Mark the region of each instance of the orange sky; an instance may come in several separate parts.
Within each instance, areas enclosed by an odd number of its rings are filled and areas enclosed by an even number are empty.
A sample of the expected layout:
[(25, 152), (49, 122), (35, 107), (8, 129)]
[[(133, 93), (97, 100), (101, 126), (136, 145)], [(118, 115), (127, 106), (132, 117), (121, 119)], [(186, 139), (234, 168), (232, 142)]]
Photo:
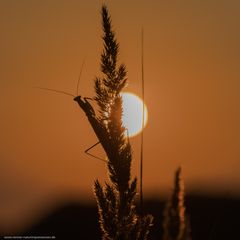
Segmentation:
[[(240, 107), (240, 73), (240, 28), (239, 1), (174, 1), (125, 1), (107, 1), (120, 45), (120, 59), (127, 65), (129, 84), (126, 90), (140, 95), (141, 81), (141, 27), (144, 26), (145, 40), (145, 92), (149, 115), (148, 125), (145, 130), (144, 161), (144, 191), (146, 195), (159, 197), (171, 190), (174, 171), (178, 165), (182, 164), (187, 191), (215, 192), (230, 195), (239, 195), (240, 179)], [(96, 138), (84, 115), (74, 101), (69, 97), (39, 90), (31, 87), (38, 86), (59, 89), (75, 94), (78, 75), (82, 61), (86, 56), (86, 62), (80, 84), (80, 95), (93, 96), (93, 78), (99, 74), (99, 57), (102, 50), (100, 12), (102, 1), (61, 1), (1, 0), (0, 5), (0, 92), (0, 108), (1, 112), (0, 125), (0, 189), (1, 193), (0, 204), (0, 222), (3, 228), (18, 225), (18, 216), (29, 218), (37, 209), (42, 210), (45, 204), (69, 197), (93, 200), (92, 187), (93, 179), (98, 178), (103, 181), (106, 175), (106, 168), (102, 163), (90, 158), (83, 153), (85, 149), (96, 142)], [(138, 174), (140, 137), (131, 139), (134, 153), (133, 176)], [(96, 149), (96, 154), (103, 154), (100, 149)]]

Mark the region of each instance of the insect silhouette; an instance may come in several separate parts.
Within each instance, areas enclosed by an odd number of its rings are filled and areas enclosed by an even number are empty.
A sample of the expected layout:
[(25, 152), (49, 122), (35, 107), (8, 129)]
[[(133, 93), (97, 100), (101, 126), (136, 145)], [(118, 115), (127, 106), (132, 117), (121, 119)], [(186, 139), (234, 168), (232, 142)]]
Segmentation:
[(99, 144), (101, 143), (106, 153), (110, 152), (109, 151), (108, 140), (109, 138), (106, 129), (105, 129), (103, 124), (99, 121), (96, 115), (93, 107), (89, 101), (90, 100), (94, 101), (94, 99), (87, 97), (82, 98), (79, 94), (78, 96), (79, 85), (82, 73), (83, 68), (85, 63), (85, 60), (84, 60), (81, 67), (80, 72), (78, 79), (77, 86), (76, 95), (74, 95), (65, 91), (53, 89), (52, 88), (38, 87), (40, 89), (53, 92), (62, 94), (73, 97), (73, 100), (77, 102), (80, 107), (85, 113), (97, 137), (99, 141), (88, 148), (84, 151), (86, 154), (94, 158), (104, 162), (108, 162), (104, 159), (94, 155), (89, 151), (91, 150)]

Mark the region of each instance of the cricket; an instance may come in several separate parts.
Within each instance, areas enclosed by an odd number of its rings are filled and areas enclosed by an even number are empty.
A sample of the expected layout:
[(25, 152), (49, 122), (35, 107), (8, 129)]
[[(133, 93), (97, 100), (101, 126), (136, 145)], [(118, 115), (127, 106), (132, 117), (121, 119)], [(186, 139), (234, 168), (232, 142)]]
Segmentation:
[(107, 153), (108, 147), (107, 149), (106, 139), (109, 137), (105, 134), (106, 132), (101, 124), (102, 125), (97, 118), (94, 109), (90, 103), (89, 100), (95, 101), (94, 100), (94, 99), (87, 97), (82, 98), (78, 93), (80, 80), (82, 75), (83, 68), (85, 64), (85, 60), (83, 60), (80, 71), (78, 79), (76, 92), (76, 96), (72, 94), (65, 91), (53, 89), (52, 88), (38, 87), (37, 88), (42, 90), (49, 91), (62, 94), (73, 97), (73, 100), (77, 102), (80, 107), (85, 113), (99, 141), (88, 148), (84, 151), (86, 154), (94, 158), (104, 162), (106, 163), (108, 162), (104, 159), (91, 153), (90, 150), (91, 150), (99, 144), (102, 143), (102, 145), (106, 153)]

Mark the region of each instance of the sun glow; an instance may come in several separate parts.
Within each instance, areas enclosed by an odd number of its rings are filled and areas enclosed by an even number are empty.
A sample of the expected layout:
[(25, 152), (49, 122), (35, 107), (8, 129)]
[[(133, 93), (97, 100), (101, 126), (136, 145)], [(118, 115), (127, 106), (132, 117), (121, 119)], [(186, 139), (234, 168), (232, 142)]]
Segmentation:
[[(131, 137), (135, 136), (141, 132), (142, 130), (143, 110), (143, 102), (141, 98), (134, 94), (129, 92), (124, 92), (122, 93), (123, 105), (123, 114), (122, 119), (124, 127), (126, 127), (128, 131), (129, 137)], [(146, 126), (148, 118), (148, 113), (146, 105), (144, 103), (144, 127)]]

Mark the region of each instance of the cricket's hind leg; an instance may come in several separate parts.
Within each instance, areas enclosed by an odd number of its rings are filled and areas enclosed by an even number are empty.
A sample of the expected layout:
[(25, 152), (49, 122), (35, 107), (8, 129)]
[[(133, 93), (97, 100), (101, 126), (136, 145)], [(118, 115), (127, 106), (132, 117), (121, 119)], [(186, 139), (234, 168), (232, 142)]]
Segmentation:
[(99, 142), (96, 143), (84, 151), (86, 154), (94, 158), (104, 162), (106, 163), (108, 162), (104, 159), (94, 155), (89, 152), (89, 151), (95, 147), (99, 144), (101, 143)]

